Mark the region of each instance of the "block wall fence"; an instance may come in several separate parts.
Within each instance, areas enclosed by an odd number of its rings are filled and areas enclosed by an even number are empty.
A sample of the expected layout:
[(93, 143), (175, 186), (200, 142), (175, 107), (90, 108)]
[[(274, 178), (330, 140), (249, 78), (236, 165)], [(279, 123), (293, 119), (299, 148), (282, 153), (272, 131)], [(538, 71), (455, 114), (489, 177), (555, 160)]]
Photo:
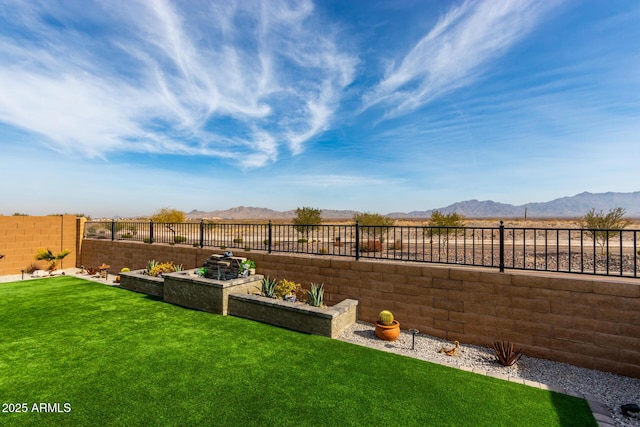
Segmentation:
[(4, 255), (0, 260), (0, 275), (20, 274), (23, 269), (27, 269), (30, 265), (35, 264), (42, 269), (47, 269), (48, 263), (44, 261), (36, 261), (35, 256), (39, 248), (50, 249), (54, 254), (66, 249), (72, 250), (70, 254), (57, 264), (59, 268), (75, 267), (80, 249), (83, 232), (84, 218), (78, 218), (74, 215), (39, 216), (0, 216), (0, 255)]
[[(527, 355), (564, 362), (579, 366), (640, 378), (640, 281), (635, 279), (521, 271), (498, 272), (492, 269), (400, 262), (346, 259), (288, 254), (272, 254), (256, 251), (247, 252), (234, 250), (234, 255), (250, 258), (256, 262), (258, 274), (296, 281), (308, 287), (310, 282), (325, 283), (325, 299), (330, 306), (350, 297), (359, 301), (358, 319), (373, 323), (382, 309), (392, 310), (404, 329), (417, 328), (421, 333), (471, 344), (488, 345), (497, 339), (511, 341), (522, 347)], [(218, 250), (144, 243), (85, 239), (78, 265), (92, 266), (104, 263), (111, 265), (111, 273), (117, 273), (122, 267), (143, 268), (149, 260), (172, 261), (190, 268), (200, 267), (213, 252), (223, 253)]]

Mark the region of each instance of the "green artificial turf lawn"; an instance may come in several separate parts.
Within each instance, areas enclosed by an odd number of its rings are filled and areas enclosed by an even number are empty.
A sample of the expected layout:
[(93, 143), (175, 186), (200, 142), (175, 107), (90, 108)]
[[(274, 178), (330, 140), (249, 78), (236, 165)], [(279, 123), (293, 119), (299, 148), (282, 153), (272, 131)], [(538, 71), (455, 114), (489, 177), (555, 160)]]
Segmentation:
[[(21, 425), (256, 425), (315, 425), (482, 426), (587, 426), (596, 424), (585, 400), (474, 374), (330, 339), (302, 334), (243, 319), (189, 310), (129, 291), (71, 277), (64, 277), (0, 284), (0, 404), (27, 404), (29, 413), (0, 413), (0, 424)], [(31, 412), (34, 403), (59, 403), (59, 410), (70, 409), (70, 413)]]

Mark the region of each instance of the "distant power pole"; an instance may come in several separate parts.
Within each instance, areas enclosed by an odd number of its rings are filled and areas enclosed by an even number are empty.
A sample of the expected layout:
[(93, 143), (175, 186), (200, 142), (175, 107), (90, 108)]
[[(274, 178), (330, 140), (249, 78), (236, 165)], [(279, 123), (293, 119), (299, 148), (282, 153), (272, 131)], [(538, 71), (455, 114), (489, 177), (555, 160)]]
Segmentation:
[(524, 217), (525, 222), (527, 219), (527, 208), (525, 208)]

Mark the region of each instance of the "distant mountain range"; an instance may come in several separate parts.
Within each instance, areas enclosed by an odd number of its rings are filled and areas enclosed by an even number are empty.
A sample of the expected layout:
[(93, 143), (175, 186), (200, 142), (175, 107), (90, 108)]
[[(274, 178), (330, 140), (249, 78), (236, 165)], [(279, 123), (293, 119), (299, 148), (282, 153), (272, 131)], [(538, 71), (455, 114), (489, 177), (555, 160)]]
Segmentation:
[[(610, 209), (617, 207), (625, 208), (627, 217), (640, 217), (640, 191), (629, 193), (619, 193), (615, 192), (599, 193), (584, 192), (571, 197), (564, 197), (547, 202), (528, 203), (523, 205), (513, 205), (496, 202), (489, 200), (485, 201), (471, 200), (460, 202), (441, 208), (421, 211), (387, 213), (386, 216), (399, 219), (428, 218), (433, 210), (438, 210), (444, 213), (456, 212), (471, 218), (504, 218), (525, 217), (525, 211), (528, 218), (540, 217), (569, 218), (582, 216), (592, 208), (606, 212)], [(254, 219), (292, 219), (295, 215), (295, 210), (278, 211), (265, 208), (240, 206), (225, 210), (205, 211), (193, 210), (186, 215), (188, 219), (212, 218), (245, 220)], [(348, 210), (322, 210), (322, 216), (326, 219), (351, 219), (358, 211)]]

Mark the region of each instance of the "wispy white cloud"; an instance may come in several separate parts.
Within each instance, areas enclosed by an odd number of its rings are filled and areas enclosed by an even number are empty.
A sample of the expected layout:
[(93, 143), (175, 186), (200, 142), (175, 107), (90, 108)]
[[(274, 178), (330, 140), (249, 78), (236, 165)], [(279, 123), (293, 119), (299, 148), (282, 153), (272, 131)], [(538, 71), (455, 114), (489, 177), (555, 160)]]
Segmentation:
[(0, 122), (41, 136), (43, 142), (58, 150), (72, 151), (91, 156), (103, 156), (115, 151), (197, 154), (234, 159), (243, 167), (259, 167), (276, 159), (284, 146), (295, 154), (302, 152), (305, 143), (329, 127), (343, 90), (354, 78), (356, 59), (340, 50), (330, 24), (316, 22), (311, 1), (191, 3), (152, 0), (136, 2), (92, 3), (72, 16), (65, 13), (65, 7), (51, 3), (13, 2), (0, 9), (0, 22), (12, 22), (12, 28), (0, 32), (0, 87), (7, 88), (0, 93)]
[(447, 92), (466, 86), (475, 81), (489, 66), (491, 61), (506, 51), (530, 31), (546, 12), (557, 3), (553, 1), (543, 2), (532, 0), (510, 0), (488, 1), (467, 0), (443, 15), (432, 29), (402, 58), (388, 68), (383, 79), (370, 91), (363, 96), (364, 110), (380, 103), (385, 108), (387, 117), (397, 116), (415, 110)]

